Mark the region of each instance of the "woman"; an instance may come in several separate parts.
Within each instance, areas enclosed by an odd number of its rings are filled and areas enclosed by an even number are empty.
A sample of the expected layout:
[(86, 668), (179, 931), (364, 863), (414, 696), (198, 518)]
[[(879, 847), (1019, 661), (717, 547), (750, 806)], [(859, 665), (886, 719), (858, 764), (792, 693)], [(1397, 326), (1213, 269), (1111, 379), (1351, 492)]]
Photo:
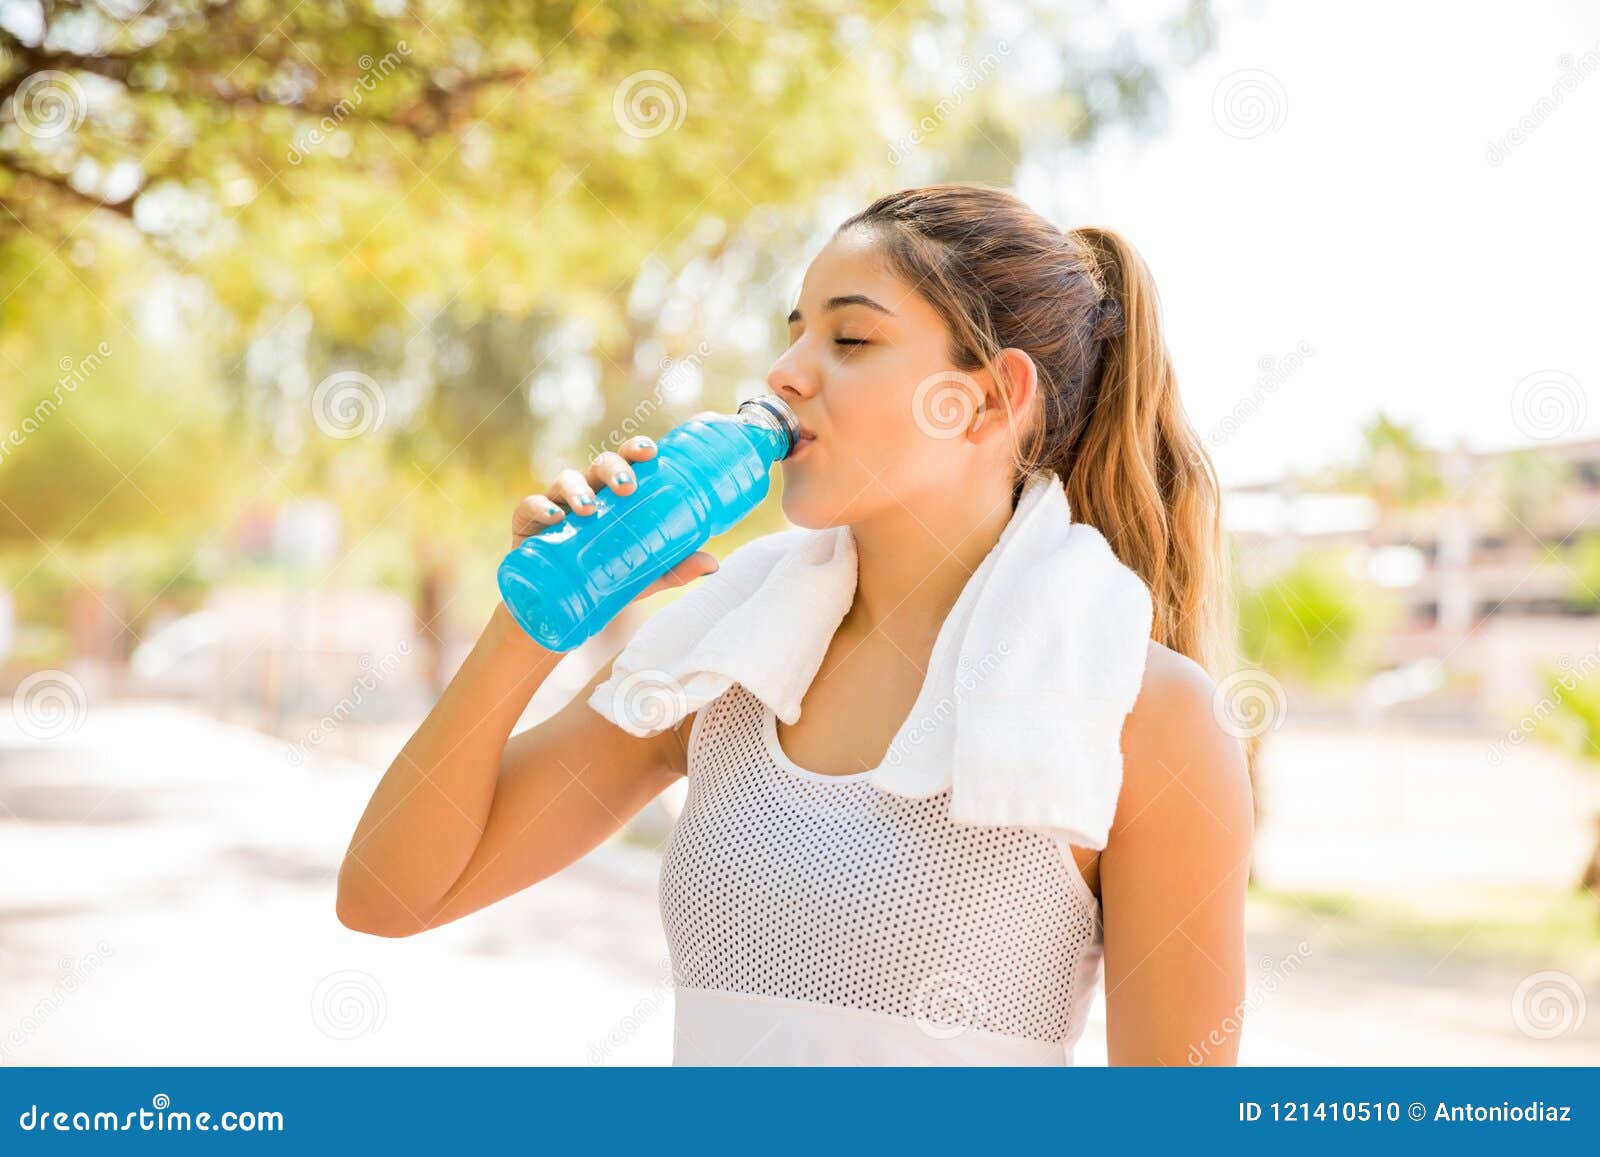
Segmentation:
[[(1235, 1064), (1246, 961), (1243, 920), (1252, 823), (1246, 752), (1214, 714), (1212, 676), (1230, 665), (1217, 485), (1205, 452), (1183, 418), (1148, 272), (1131, 247), (1107, 229), (1060, 231), (1007, 192), (974, 185), (941, 185), (889, 194), (843, 224), (809, 267), (769, 384), (815, 437), (783, 463), (783, 511), (798, 527), (850, 526), (858, 551), (857, 591), (792, 724), (775, 725), (737, 684), (713, 704), (647, 740), (622, 731), (585, 704), (610, 667), (547, 723), (511, 736), (516, 720), (560, 656), (542, 650), (498, 607), (460, 671), (386, 774), (358, 826), (339, 877), (338, 916), (351, 929), (402, 937), (455, 920), (554, 874), (598, 845), (680, 776), (694, 788), (663, 863), (662, 909), (679, 985), (679, 1063), (1068, 1063), (1102, 959), (1111, 1064)], [(941, 623), (1008, 523), (1026, 474), (1049, 468), (1064, 482), (1074, 520), (1093, 525), (1150, 590), (1154, 613), (1142, 687), (1122, 729), (1123, 777), (1104, 848), (1057, 847), (1025, 829), (955, 827), (934, 808), (895, 809), (855, 780), (876, 768), (917, 697)], [(593, 488), (635, 489), (629, 465), (656, 452), (640, 438), (523, 501), (513, 517), (514, 540), (593, 508)], [(752, 847), (781, 853), (785, 887), (806, 883), (809, 908), (784, 910), (782, 897), (730, 896), (719, 868)], [(973, 1006), (953, 1031), (917, 1014), (929, 953), (983, 963), (960, 976)], [(929, 437), (925, 384), (937, 378), (969, 386), (958, 436)], [(752, 796), (787, 776), (806, 785), (809, 828)], [(690, 582), (718, 567), (701, 551), (644, 593)], [(688, 991), (738, 1000), (721, 1015), (681, 1019)], [(923, 884), (932, 870), (961, 902), (930, 909)], [(851, 859), (859, 843), (897, 853)], [(706, 994), (695, 977), (715, 974), (721, 991)]]

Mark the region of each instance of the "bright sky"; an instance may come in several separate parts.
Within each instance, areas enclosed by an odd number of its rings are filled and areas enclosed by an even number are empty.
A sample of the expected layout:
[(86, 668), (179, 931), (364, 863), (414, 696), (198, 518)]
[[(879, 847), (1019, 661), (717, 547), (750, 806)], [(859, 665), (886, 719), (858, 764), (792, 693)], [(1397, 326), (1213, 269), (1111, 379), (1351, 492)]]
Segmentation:
[[(1188, 414), (1209, 445), (1223, 482), (1235, 485), (1342, 456), (1354, 446), (1359, 426), (1381, 406), (1438, 446), (1463, 436), (1476, 449), (1600, 436), (1600, 178), (1600, 6), (1586, 0), (1490, 5), (1355, 3), (1318, 7), (1281, 0), (1219, 0), (1219, 48), (1186, 73), (1167, 79), (1172, 108), (1168, 131), (1153, 140), (1109, 139), (1086, 168), (1018, 187), (1025, 199), (1063, 224), (1110, 224), (1140, 248), (1157, 277)], [(1312, 352), (1275, 390), (1258, 391), (1262, 358), (1282, 359), (1304, 340)], [(1265, 119), (1252, 122), (1247, 112), (1213, 114), (1218, 88), (1264, 95)], [(1254, 393), (1260, 408), (1230, 433), (1218, 433), (1218, 423)], [(1535, 126), (1494, 165), (1489, 151), (1521, 122)]]

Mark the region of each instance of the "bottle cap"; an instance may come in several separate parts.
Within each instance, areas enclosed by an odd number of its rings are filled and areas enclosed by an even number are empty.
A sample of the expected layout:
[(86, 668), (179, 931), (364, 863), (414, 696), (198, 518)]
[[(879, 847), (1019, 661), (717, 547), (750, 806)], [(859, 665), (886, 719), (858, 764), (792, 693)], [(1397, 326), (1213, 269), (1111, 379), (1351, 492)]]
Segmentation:
[(787, 457), (793, 450), (799, 439), (800, 425), (798, 418), (787, 404), (779, 397), (769, 394), (746, 400), (737, 407), (737, 416), (743, 420), (752, 421), (781, 433), (787, 441), (782, 457)]

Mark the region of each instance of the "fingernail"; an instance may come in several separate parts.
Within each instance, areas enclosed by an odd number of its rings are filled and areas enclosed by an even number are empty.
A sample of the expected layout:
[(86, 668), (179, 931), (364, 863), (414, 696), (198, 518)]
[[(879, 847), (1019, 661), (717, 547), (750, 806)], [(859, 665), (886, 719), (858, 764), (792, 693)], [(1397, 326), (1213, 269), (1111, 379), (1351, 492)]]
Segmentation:
[(546, 511), (546, 513), (550, 515), (555, 515), (559, 513), (559, 508), (553, 505), (548, 505)]
[(579, 506), (589, 506), (594, 504), (595, 498), (592, 492), (585, 492), (578, 497), (576, 501)]
[(628, 472), (624, 471), (619, 473), (616, 477), (616, 484), (621, 485), (628, 485), (632, 480), (632, 475)]
[(639, 448), (644, 448), (653, 444), (649, 437), (639, 436), (634, 441), (635, 446)]

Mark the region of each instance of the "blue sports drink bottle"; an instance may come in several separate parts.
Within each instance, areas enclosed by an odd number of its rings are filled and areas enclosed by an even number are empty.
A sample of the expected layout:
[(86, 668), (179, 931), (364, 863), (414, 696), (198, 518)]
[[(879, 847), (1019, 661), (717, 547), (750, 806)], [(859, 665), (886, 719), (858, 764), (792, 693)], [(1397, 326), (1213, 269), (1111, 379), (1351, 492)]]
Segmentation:
[(769, 494), (771, 466), (791, 453), (799, 437), (799, 421), (789, 406), (776, 396), (766, 395), (740, 403), (735, 414), (702, 413), (674, 428), (661, 438), (654, 458), (629, 464), (637, 482), (632, 494), (619, 495), (608, 488), (597, 488), (593, 514), (573, 514), (529, 537), (506, 555), (498, 570), (498, 588), (510, 614), (529, 636), (551, 651), (568, 651), (594, 635), (653, 581), (753, 511)]

